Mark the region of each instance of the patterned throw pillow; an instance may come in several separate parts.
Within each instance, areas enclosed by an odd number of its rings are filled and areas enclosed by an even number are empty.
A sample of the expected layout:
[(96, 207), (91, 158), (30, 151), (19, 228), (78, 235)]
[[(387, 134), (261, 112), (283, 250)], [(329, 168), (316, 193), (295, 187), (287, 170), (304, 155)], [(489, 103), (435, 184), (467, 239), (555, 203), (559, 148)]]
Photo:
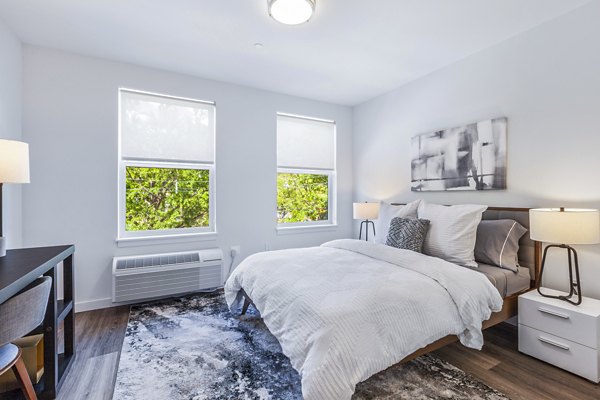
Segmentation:
[(394, 217), (411, 218), (417, 218), (417, 211), (421, 200), (419, 199), (404, 205), (394, 205), (381, 201), (380, 202), (379, 217), (374, 221), (376, 232), (374, 243), (383, 244), (385, 246), (391, 221)]
[(396, 217), (391, 221), (386, 242), (386, 245), (402, 249), (406, 249), (421, 253), (423, 244), (431, 221), (424, 219), (411, 219)]

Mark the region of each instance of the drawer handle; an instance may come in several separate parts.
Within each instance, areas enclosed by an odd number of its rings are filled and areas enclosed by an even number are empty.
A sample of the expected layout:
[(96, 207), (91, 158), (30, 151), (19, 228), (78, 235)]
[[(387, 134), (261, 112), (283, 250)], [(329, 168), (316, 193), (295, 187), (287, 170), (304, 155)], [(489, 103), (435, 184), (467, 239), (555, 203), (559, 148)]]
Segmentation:
[(569, 315), (554, 311), (549, 309), (539, 307), (538, 310), (543, 313), (544, 313), (558, 317), (565, 319), (569, 319), (570, 317)]
[(554, 341), (543, 337), (538, 337), (538, 340), (545, 343), (549, 344), (562, 349), (565, 350), (570, 350), (570, 347), (568, 346)]

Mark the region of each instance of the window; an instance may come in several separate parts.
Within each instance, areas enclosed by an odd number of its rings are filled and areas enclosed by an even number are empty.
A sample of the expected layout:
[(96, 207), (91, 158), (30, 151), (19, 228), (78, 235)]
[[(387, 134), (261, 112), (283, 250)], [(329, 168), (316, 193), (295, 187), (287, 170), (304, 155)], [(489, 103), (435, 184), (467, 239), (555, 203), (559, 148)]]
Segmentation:
[(277, 186), (277, 219), (279, 226), (285, 227), (335, 224), (335, 183), (336, 179), (335, 168), (335, 122), (282, 114), (277, 114), (277, 161), (278, 165)]
[(120, 135), (119, 160), (119, 238), (146, 237), (192, 233), (215, 232), (214, 220), (215, 108), (214, 103), (139, 92), (121, 89), (119, 94), (120, 98), (119, 131)]

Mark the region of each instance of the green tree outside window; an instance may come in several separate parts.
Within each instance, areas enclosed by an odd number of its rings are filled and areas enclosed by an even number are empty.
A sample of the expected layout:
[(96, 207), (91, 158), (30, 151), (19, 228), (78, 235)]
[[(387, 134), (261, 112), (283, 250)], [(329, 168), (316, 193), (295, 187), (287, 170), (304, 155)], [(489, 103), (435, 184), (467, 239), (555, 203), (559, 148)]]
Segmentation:
[(277, 182), (277, 217), (278, 223), (308, 222), (315, 221), (327, 221), (329, 218), (328, 201), (329, 191), (329, 179), (328, 175), (307, 174), (295, 173), (278, 173)]
[(126, 167), (126, 231), (165, 230), (169, 229), (209, 227), (209, 171), (204, 169), (155, 168), (143, 167)]

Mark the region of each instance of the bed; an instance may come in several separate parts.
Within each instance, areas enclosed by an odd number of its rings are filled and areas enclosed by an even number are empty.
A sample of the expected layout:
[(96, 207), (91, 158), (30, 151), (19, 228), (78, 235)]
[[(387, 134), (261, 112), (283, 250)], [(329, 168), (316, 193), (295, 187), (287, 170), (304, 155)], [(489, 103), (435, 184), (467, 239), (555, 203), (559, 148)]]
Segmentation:
[[(541, 263), (542, 243), (530, 239), (528, 233), (519, 240), (519, 264), (528, 271), (530, 278), (529, 288), (524, 290), (504, 297), (502, 309), (498, 312), (494, 312), (489, 319), (483, 322), (482, 328), (486, 329), (505, 321), (517, 315), (518, 307), (518, 296), (524, 292), (535, 289), (539, 283), (539, 274)], [(529, 229), (529, 208), (499, 207), (489, 207), (483, 214), (483, 220), (513, 219), (525, 227)], [(440, 348), (458, 340), (456, 336), (449, 335), (418, 350), (403, 359), (402, 362), (406, 362), (425, 354)]]
[[(458, 340), (467, 347), (481, 348), (483, 341), (481, 330), (516, 316), (518, 295), (536, 286), (541, 245), (525, 235), (519, 242), (518, 260), (522, 270), (515, 273), (481, 265), (474, 270), (434, 257), (381, 245), (346, 239), (329, 242), (315, 248), (282, 250), (250, 256), (234, 272), (225, 285), (225, 295), (230, 308), (246, 310), (250, 303), (258, 310), (270, 331), (279, 341), (284, 353), (301, 376), (303, 396), (307, 400), (350, 399), (357, 383), (399, 362), (405, 362)], [(528, 228), (528, 209), (502, 208), (491, 207), (483, 213), (483, 220), (511, 219)]]

